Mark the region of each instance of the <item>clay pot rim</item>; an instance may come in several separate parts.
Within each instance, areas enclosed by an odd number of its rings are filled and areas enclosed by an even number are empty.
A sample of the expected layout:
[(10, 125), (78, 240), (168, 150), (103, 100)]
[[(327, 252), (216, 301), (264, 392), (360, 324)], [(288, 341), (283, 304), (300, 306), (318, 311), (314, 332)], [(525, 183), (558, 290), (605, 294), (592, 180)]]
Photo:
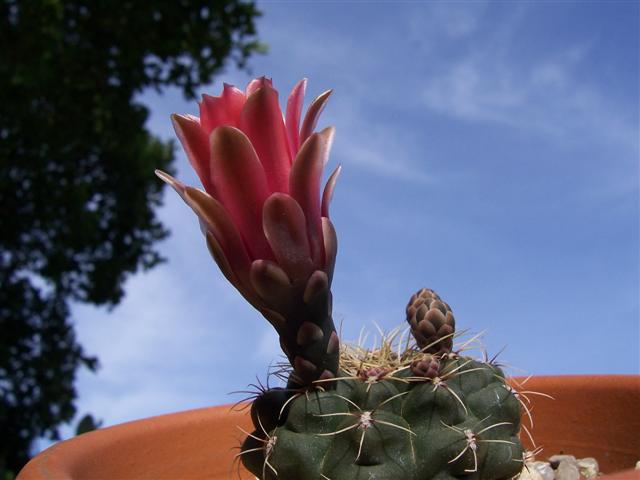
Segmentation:
[[(246, 423), (248, 415), (244, 412), (238, 412), (233, 405), (225, 405), (199, 408), (173, 413), (163, 414), (110, 426), (63, 441), (53, 445), (33, 458), (18, 475), (17, 480), (43, 480), (47, 478), (56, 478), (69, 480), (80, 477), (73, 473), (75, 462), (79, 462), (99, 446), (105, 444), (105, 439), (109, 440), (107, 444), (117, 442), (118, 438), (131, 437), (146, 438), (155, 432), (178, 431), (186, 426), (219, 421), (236, 424)], [(568, 387), (586, 384), (591, 388), (606, 390), (614, 386), (619, 389), (621, 385), (640, 387), (640, 375), (618, 374), (601, 374), (597, 375), (544, 375), (532, 377), (538, 382)], [(640, 480), (640, 471), (629, 469), (606, 474), (598, 480)], [(522, 381), (527, 377), (513, 377), (517, 381)]]

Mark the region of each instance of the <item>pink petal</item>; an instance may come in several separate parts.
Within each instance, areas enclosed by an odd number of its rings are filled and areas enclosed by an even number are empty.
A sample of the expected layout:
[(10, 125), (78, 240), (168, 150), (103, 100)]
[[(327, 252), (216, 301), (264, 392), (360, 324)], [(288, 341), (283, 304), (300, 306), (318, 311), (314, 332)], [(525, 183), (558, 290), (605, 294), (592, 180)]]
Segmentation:
[(318, 133), (312, 134), (303, 145), (295, 159), (290, 176), (290, 194), (298, 203), (304, 212), (311, 251), (311, 255), (315, 266), (319, 269), (324, 263), (324, 248), (322, 238), (320, 198), (320, 185), (323, 168), (327, 160), (335, 131), (333, 127), (329, 127)]
[(256, 91), (261, 88), (267, 86), (273, 89), (272, 79), (267, 78), (265, 75), (261, 77), (257, 78), (250, 81), (246, 88), (246, 96), (248, 97)]
[(240, 116), (240, 128), (247, 135), (255, 149), (264, 169), (269, 187), (271, 192), (288, 192), (288, 178), (291, 162), (287, 134), (278, 101), (278, 94), (273, 88), (266, 86), (255, 91), (247, 100)]
[(207, 245), (211, 255), (221, 270), (225, 277), (241, 294), (248, 302), (256, 308), (259, 309), (263, 307), (263, 303), (255, 291), (243, 284), (234, 273), (225, 253), (219, 242), (211, 232), (207, 232), (206, 237)]
[(322, 224), (324, 243), (326, 257), (324, 270), (329, 278), (329, 285), (331, 285), (337, 253), (337, 235), (334, 227), (331, 221), (326, 217), (322, 217)]
[(322, 199), (321, 216), (329, 218), (329, 206), (333, 196), (334, 189), (341, 171), (342, 167), (340, 164), (333, 172), (328, 179), (324, 189)]
[(210, 133), (218, 126), (228, 124), (230, 123), (224, 100), (220, 97), (217, 97), (204, 94), (202, 100), (199, 104), (200, 116), (200, 121), (203, 129), (206, 133)]
[(207, 227), (208, 232), (212, 233), (222, 248), (234, 273), (245, 287), (250, 286), (249, 278), (250, 260), (239, 233), (226, 210), (218, 201), (206, 193), (191, 187), (186, 187), (184, 196), (185, 200)]
[(309, 244), (306, 229), (306, 223), (304, 214), (299, 204), (289, 195), (281, 193), (273, 193), (264, 204), (263, 219), (264, 233), (279, 265), (294, 283), (307, 280), (314, 268), (310, 255)]
[(273, 258), (270, 250), (261, 228), (262, 220), (262, 209), (264, 202), (268, 195), (267, 183), (264, 170), (248, 138), (239, 130), (233, 127), (220, 126), (211, 135), (211, 160), (212, 180), (219, 199), (229, 213), (234, 223), (239, 230), (250, 253), (251, 258)]
[(286, 110), (286, 126), (291, 147), (291, 151), (294, 156), (298, 150), (300, 145), (299, 132), (299, 126), (307, 80), (308, 79), (302, 79), (293, 88), (288, 98)]
[(210, 178), (209, 157), (209, 143), (208, 136), (201, 127), (198, 117), (190, 115), (183, 115), (173, 114), (171, 117), (175, 132), (181, 142), (191, 164), (201, 181), (206, 191), (215, 196), (215, 192)]
[(238, 89), (228, 84), (224, 84), (223, 92), (221, 96), (217, 97), (204, 94), (200, 106), (200, 122), (205, 132), (209, 135), (217, 126), (225, 125), (238, 126), (241, 111), (246, 99), (244, 93)]
[(239, 126), (240, 115), (245, 102), (246, 102), (246, 96), (241, 90), (231, 85), (225, 83), (223, 89), (222, 97), (225, 101), (225, 105), (230, 118), (231, 123), (230, 124), (237, 127)]
[(252, 291), (250, 280), (250, 270), (251, 262), (238, 231), (222, 205), (216, 200), (205, 192), (185, 185), (165, 172), (155, 171), (158, 176), (178, 192), (181, 197), (192, 209), (199, 219), (207, 237), (213, 236), (214, 246), (208, 238), (208, 243), (214, 257), (226, 278), (246, 297), (255, 295)]
[(225, 277), (233, 286), (237, 285), (241, 283), (233, 270), (228, 260), (220, 243), (215, 237), (215, 235), (205, 229), (204, 235), (211, 255)]
[(156, 169), (154, 174), (163, 181), (174, 189), (185, 202), (185, 196), (186, 185), (162, 170)]
[(303, 143), (313, 132), (316, 126), (317, 121), (325, 106), (328, 99), (332, 92), (332, 90), (327, 90), (318, 96), (310, 105), (305, 116), (300, 133), (300, 143)]

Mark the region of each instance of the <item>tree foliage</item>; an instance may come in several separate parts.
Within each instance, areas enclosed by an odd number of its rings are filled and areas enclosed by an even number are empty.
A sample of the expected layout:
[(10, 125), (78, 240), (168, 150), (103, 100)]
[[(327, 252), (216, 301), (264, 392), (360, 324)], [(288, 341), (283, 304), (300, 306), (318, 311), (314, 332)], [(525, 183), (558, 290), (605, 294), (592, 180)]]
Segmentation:
[(114, 307), (122, 299), (124, 279), (138, 270), (151, 268), (162, 260), (153, 245), (168, 234), (153, 212), (161, 203), (162, 184), (152, 176), (155, 168), (172, 171), (173, 144), (154, 137), (144, 126), (149, 112), (135, 97), (146, 88), (179, 87), (188, 98), (194, 97), (197, 86), (210, 81), (230, 59), (242, 68), (249, 56), (263, 48), (256, 40), (255, 21), (259, 14), (252, 2), (236, 0), (150, 2), (93, 0), (4, 0), (0, 2), (0, 166), (0, 412), (0, 468), (16, 472), (27, 461), (31, 442), (38, 436), (58, 437), (58, 425), (74, 417), (75, 377), (78, 367), (96, 368), (97, 360), (86, 354), (76, 340), (69, 310), (70, 300)]

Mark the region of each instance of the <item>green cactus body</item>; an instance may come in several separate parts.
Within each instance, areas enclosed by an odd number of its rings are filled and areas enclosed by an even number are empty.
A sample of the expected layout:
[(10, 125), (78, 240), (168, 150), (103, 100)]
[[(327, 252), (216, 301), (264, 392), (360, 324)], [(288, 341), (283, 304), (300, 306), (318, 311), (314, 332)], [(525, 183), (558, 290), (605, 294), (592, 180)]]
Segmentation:
[(449, 353), (440, 358), (438, 375), (432, 378), (414, 376), (409, 367), (399, 368), (394, 371), (377, 370), (373, 376), (355, 375), (342, 371), (337, 379), (325, 383), (323, 388), (307, 389), (303, 391), (266, 390), (251, 407), (256, 431), (243, 444), (242, 462), (251, 472), (261, 479), (300, 480), (311, 479), (347, 480), (356, 479), (402, 480), (453, 479), (509, 479), (521, 471), (523, 450), (518, 435), (520, 428), (521, 405), (516, 393), (509, 386), (500, 367)]

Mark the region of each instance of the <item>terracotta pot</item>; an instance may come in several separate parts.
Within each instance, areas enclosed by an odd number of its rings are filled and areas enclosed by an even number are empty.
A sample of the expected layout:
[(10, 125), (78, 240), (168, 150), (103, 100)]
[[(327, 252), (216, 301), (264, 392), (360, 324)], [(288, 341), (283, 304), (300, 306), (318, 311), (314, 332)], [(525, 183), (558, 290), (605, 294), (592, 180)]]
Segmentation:
[[(640, 458), (640, 376), (622, 375), (608, 376), (564, 376), (532, 377), (524, 386), (526, 390), (543, 392), (554, 397), (554, 401), (535, 395), (527, 395), (532, 401), (532, 414), (534, 422), (533, 436), (537, 443), (545, 448), (542, 456), (549, 456), (558, 453), (566, 453), (579, 457), (593, 457), (598, 460), (601, 470), (606, 473), (632, 468)], [(627, 472), (623, 478), (640, 478), (640, 473)], [(528, 425), (528, 419), (523, 422)]]
[[(52, 446), (31, 460), (19, 474), (18, 480), (125, 479), (206, 479), (210, 480), (236, 478), (237, 468), (233, 466), (233, 459), (243, 435), (236, 427), (249, 430), (251, 426), (247, 413), (234, 411), (228, 406), (195, 410), (145, 419), (95, 431)], [(601, 470), (607, 473), (618, 472), (601, 478), (601, 480), (619, 480), (640, 479), (640, 472), (630, 470), (640, 458), (640, 376), (554, 376), (530, 378), (525, 389), (543, 392), (554, 396), (554, 401), (535, 395), (528, 395), (531, 400), (535, 426), (533, 433), (538, 444), (544, 446), (544, 455), (566, 452), (580, 457), (593, 456), (600, 462)], [(254, 478), (241, 469), (241, 479)]]

